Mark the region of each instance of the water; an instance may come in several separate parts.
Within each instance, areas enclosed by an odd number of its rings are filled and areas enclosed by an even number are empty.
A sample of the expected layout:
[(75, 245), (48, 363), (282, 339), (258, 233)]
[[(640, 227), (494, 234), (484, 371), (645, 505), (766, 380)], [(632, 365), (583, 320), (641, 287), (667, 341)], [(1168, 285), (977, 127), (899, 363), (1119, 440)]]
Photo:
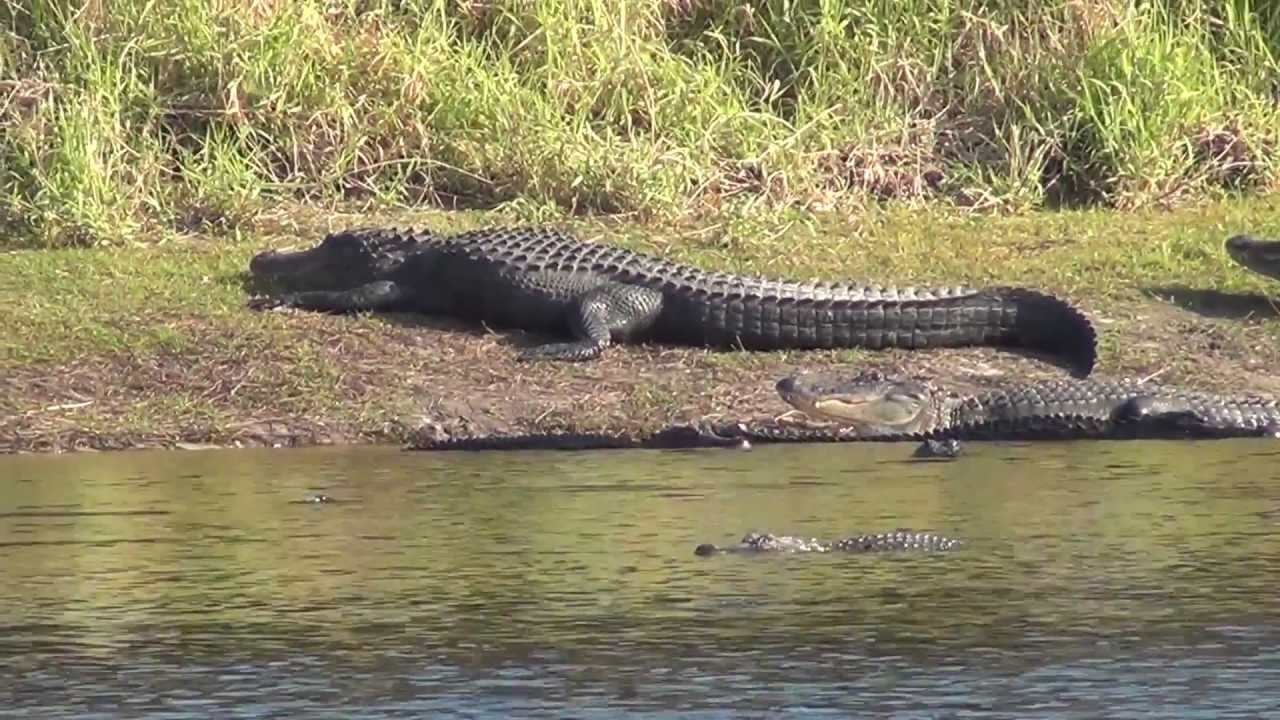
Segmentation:
[[(973, 445), (969, 456), (955, 463), (906, 462), (907, 446), (769, 447), (749, 451), (433, 454), (369, 448), (268, 451), (153, 452), (0, 458), (0, 717), (364, 717), (851, 717), (913, 718), (1280, 717), (1280, 487), (1273, 471), (1280, 445), (1262, 441)], [(903, 526), (966, 538), (966, 550), (938, 555), (693, 556), (698, 542), (730, 543), (750, 529), (828, 538)], [(338, 502), (306, 503), (318, 491)]]

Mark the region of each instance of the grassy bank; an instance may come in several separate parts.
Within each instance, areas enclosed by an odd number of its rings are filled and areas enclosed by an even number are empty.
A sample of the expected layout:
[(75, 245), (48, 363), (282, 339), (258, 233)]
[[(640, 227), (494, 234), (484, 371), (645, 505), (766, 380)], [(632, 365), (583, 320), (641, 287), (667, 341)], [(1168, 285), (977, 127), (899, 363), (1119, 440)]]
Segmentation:
[[(612, 347), (598, 363), (517, 363), (516, 351), (543, 338), (442, 320), (402, 315), (333, 316), (305, 313), (255, 313), (246, 309), (245, 269), (252, 254), (264, 248), (311, 242), (327, 229), (362, 224), (410, 224), (452, 231), (511, 219), (498, 213), (391, 212), (383, 214), (322, 213), (305, 206), (264, 215), (244, 237), (195, 237), (153, 245), (0, 253), (0, 451), (210, 443), (282, 444), (404, 439), (421, 427), (464, 433), (546, 430), (653, 430), (675, 421), (781, 413), (787, 409), (771, 390), (774, 378), (801, 369), (887, 367), (968, 383), (1062, 376), (1055, 367), (986, 348), (944, 351), (724, 353), (654, 346)], [(565, 225), (585, 238), (660, 253), (705, 267), (799, 277), (862, 278), (883, 283), (1013, 283), (1046, 288), (1082, 306), (1100, 331), (1099, 376), (1149, 376), (1199, 389), (1280, 393), (1280, 323), (1271, 300), (1276, 284), (1230, 263), (1221, 246), (1226, 235), (1246, 228), (1280, 237), (1280, 198), (1274, 196), (1171, 212), (1058, 211), (982, 219), (961, 211), (899, 209), (869, 212), (856, 226), (834, 218), (780, 224), (634, 224), (583, 218)]]
[(279, 201), (409, 203), (498, 208), (529, 218), (600, 212), (661, 219), (840, 208), (880, 199), (930, 198), (961, 207), (1022, 210), (1067, 202), (1136, 207), (1274, 187), (1280, 165), (1280, 5), (1259, 0), (1152, 2), (1045, 0), (1030, 3), (965, 0), (771, 0), (759, 3), (713, 0), (368, 1), (343, 3), (203, 0), (69, 2), (4, 0), (0, 13), (0, 247), (114, 244), (180, 231), (235, 233)]

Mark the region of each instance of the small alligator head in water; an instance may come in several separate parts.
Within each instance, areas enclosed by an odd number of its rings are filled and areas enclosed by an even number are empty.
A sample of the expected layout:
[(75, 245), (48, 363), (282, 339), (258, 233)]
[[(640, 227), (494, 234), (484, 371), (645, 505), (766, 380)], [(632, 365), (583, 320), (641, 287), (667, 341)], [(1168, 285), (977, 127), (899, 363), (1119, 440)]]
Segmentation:
[(328, 234), (320, 244), (307, 250), (289, 251), (269, 251), (258, 254), (250, 261), (250, 271), (255, 278), (300, 290), (345, 290), (386, 278), (403, 264), (414, 251), (435, 239), (433, 234), (422, 232), (370, 229), (345, 231)]
[(853, 429), (857, 434), (869, 437), (910, 436), (929, 431), (936, 421), (938, 390), (921, 381), (887, 376), (877, 371), (866, 371), (849, 380), (825, 376), (794, 376), (781, 379), (776, 384), (776, 390), (784, 401), (814, 417), (839, 421), (841, 425)]
[(1280, 279), (1280, 241), (1265, 240), (1248, 234), (1241, 234), (1229, 238), (1225, 245), (1228, 255), (1238, 263), (1255, 272), (1276, 279)]
[(768, 533), (760, 533), (750, 532), (745, 535), (738, 545), (723, 547), (708, 543), (698, 545), (695, 549), (695, 555), (705, 556), (721, 553), (759, 552), (826, 552), (830, 546), (815, 539), (808, 539), (785, 535), (779, 536)]

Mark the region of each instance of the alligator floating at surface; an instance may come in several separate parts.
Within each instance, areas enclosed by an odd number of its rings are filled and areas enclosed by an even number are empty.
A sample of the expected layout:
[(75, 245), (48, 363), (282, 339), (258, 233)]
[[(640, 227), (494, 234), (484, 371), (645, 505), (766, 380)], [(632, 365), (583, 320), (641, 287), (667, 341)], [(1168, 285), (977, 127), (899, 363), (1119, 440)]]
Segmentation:
[(894, 532), (853, 536), (830, 541), (756, 533), (747, 533), (737, 545), (722, 546), (706, 543), (698, 545), (695, 549), (695, 555), (704, 556), (725, 553), (795, 552), (840, 552), (863, 553), (905, 551), (946, 551), (958, 548), (963, 544), (960, 540), (930, 533), (920, 533), (905, 529)]
[[(975, 394), (960, 394), (918, 379), (888, 376), (872, 370), (846, 380), (824, 376), (783, 378), (775, 385), (783, 400), (812, 416), (839, 422), (839, 429), (813, 431), (843, 440), (1004, 439), (1175, 438), (1212, 438), (1280, 435), (1280, 406), (1275, 399), (1248, 396), (1234, 398), (1135, 381), (1061, 380), (1012, 386)], [(807, 431), (785, 431), (774, 441), (804, 441)], [(741, 433), (744, 438), (759, 441), (758, 430)]]
[(1096, 338), (1091, 324), (1077, 309), (1050, 295), (1023, 288), (896, 288), (829, 282), (787, 281), (711, 272), (606, 245), (580, 242), (565, 233), (543, 229), (484, 229), (447, 237), (424, 232), (369, 229), (333, 233), (309, 251), (259, 253), (249, 265), (252, 275), (290, 286), (296, 291), (250, 303), (260, 309), (276, 306), (331, 312), (392, 310), (432, 313), (572, 337), (572, 341), (544, 345), (523, 352), (524, 359), (584, 360), (597, 356), (612, 342), (652, 340), (699, 346), (755, 350), (863, 347), (876, 349), (978, 346), (1020, 348), (1037, 352), (1083, 376), (1090, 373), (1096, 361)]

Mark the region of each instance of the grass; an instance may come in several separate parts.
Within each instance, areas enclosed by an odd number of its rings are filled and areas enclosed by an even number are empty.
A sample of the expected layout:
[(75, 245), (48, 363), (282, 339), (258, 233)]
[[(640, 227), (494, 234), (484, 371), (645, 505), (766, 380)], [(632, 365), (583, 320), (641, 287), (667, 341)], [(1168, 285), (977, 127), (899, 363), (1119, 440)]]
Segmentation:
[(859, 352), (731, 354), (664, 348), (617, 348), (598, 364), (533, 367), (510, 362), (521, 335), (401, 318), (247, 313), (240, 273), (261, 247), (305, 243), (340, 225), (413, 222), (450, 230), (515, 220), (558, 223), (581, 234), (719, 269), (776, 275), (863, 278), (895, 283), (1004, 283), (1044, 287), (1081, 303), (1100, 325), (1104, 373), (1152, 374), (1217, 389), (1241, 389), (1252, 372), (1277, 362), (1266, 282), (1229, 263), (1220, 248), (1225, 235), (1243, 230), (1280, 235), (1275, 203), (1280, 163), (1280, 5), (1252, 0), (1121, 1), (839, 0), (558, 0), (299, 2), (0, 0), (0, 306), (0, 448), (25, 449), (203, 442), (273, 443), (396, 437), (433, 422), (451, 430), (650, 428), (675, 419), (777, 407), (764, 378), (802, 367), (890, 363), (951, 376), (991, 371), (1033, 376), (1043, 368), (983, 351), (909, 354)]
[[(304, 313), (255, 313), (247, 310), (243, 274), (251, 255), (265, 248), (311, 242), (329, 227), (369, 224), (415, 225), (450, 231), (509, 220), (496, 212), (388, 211), (380, 214), (318, 213), (309, 205), (278, 208), (243, 236), (199, 236), (157, 244), (0, 253), (0, 305), (9, 309), (0, 323), (0, 449), (47, 449), (204, 443), (284, 444), (352, 440), (403, 440), (420, 428), (438, 426), (447, 432), (500, 432), (561, 429), (642, 431), (700, 417), (739, 417), (787, 409), (771, 394), (772, 379), (796, 370), (879, 366), (951, 379), (1052, 377), (1058, 372), (1043, 363), (994, 351), (725, 353), (655, 346), (611, 348), (601, 361), (583, 364), (524, 364), (514, 361), (515, 347), (539, 340), (517, 333), (405, 316), (332, 316)], [(1225, 236), (1244, 229), (1280, 236), (1280, 200), (1272, 196), (1171, 211), (1036, 211), (1015, 216), (979, 218), (963, 210), (891, 208), (870, 212), (854, 227), (831, 215), (638, 224), (598, 218), (573, 220), (565, 226), (588, 239), (620, 244), (708, 267), (795, 277), (861, 278), (888, 284), (1014, 284), (1045, 288), (1083, 306), (1100, 330), (1100, 376), (1149, 376), (1202, 389), (1280, 393), (1280, 379), (1270, 372), (1280, 360), (1273, 282), (1233, 265), (1221, 248)]]
[(374, 0), (358, 3), (196, 0), (83, 2), (3, 0), (0, 14), (0, 247), (123, 245), (193, 232), (228, 235), (252, 227), (279, 202), (360, 203), (368, 209), (426, 202), (453, 207), (495, 208), (530, 221), (602, 214), (659, 221), (768, 216), (778, 222), (796, 212), (859, 211), (869, 202), (927, 200), (964, 209), (1014, 211), (1081, 203), (1123, 208), (1179, 205), (1275, 188), (1280, 144), (1280, 6), (1255, 0), (1158, 2), (1063, 0), (1017, 3), (970, 0), (786, 0), (510, 1)]

